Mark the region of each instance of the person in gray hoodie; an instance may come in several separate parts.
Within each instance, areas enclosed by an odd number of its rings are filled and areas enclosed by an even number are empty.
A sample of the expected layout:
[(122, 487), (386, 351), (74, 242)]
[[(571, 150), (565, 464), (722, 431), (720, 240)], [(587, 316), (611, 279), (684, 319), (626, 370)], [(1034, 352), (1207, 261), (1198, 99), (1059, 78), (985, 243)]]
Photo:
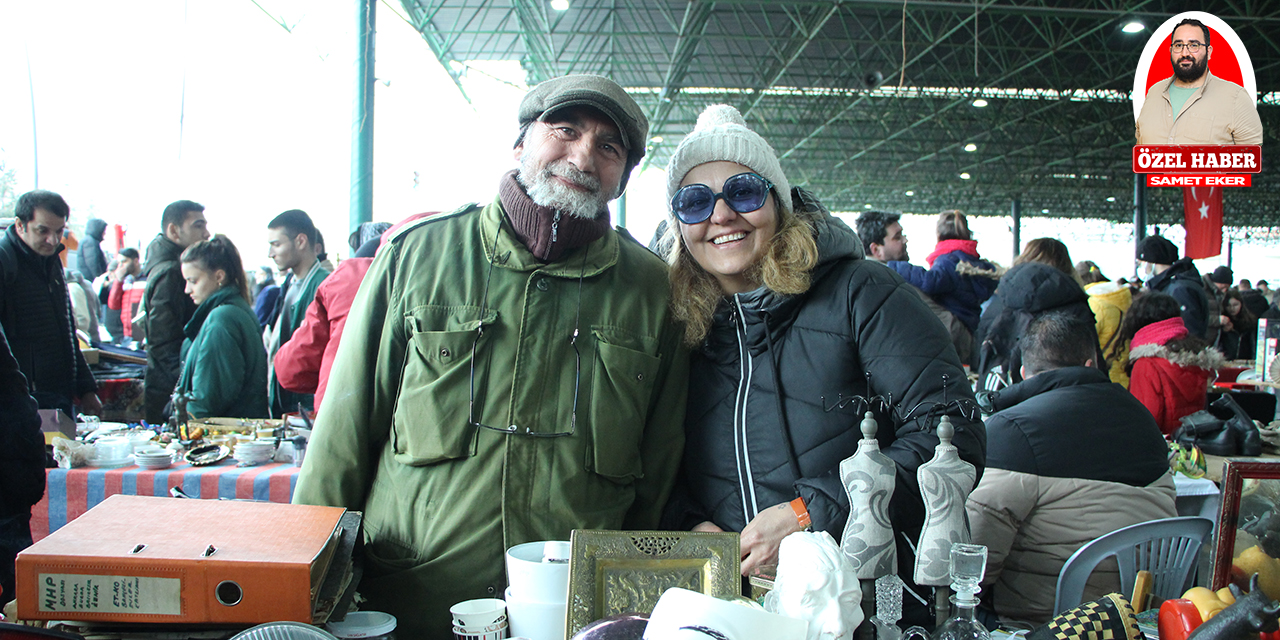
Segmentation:
[(107, 261), (101, 247), (107, 225), (104, 220), (93, 218), (88, 221), (85, 230), (85, 236), (80, 242), (78, 250), (79, 258), (79, 271), (86, 281), (91, 282), (107, 271)]

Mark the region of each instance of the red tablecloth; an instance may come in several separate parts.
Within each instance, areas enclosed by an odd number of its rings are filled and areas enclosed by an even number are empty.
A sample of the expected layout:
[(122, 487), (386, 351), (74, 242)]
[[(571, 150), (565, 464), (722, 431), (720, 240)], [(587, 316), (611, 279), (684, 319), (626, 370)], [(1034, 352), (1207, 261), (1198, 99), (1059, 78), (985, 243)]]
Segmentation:
[(249, 467), (239, 467), (230, 459), (220, 464), (206, 467), (196, 467), (183, 463), (164, 470), (150, 471), (132, 465), (116, 469), (79, 468), (47, 470), (47, 487), (45, 496), (32, 510), (31, 528), (34, 540), (38, 541), (108, 497), (115, 494), (168, 496), (170, 487), (180, 487), (189, 497), (209, 499), (225, 498), (252, 499), (283, 503), (290, 501), (299, 469), (291, 464), (278, 463)]

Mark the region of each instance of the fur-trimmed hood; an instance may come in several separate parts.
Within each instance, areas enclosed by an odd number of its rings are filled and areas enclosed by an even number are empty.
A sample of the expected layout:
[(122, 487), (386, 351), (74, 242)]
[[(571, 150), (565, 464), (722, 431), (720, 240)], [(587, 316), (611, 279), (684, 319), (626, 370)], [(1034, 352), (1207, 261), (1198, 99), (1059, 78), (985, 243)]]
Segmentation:
[(1161, 358), (1181, 367), (1193, 367), (1213, 371), (1224, 365), (1226, 360), (1222, 353), (1212, 347), (1206, 347), (1202, 350), (1197, 352), (1178, 351), (1161, 344), (1143, 344), (1132, 348), (1129, 354), (1130, 362), (1143, 358)]
[(992, 260), (984, 260), (992, 266), (989, 269), (984, 267), (978, 262), (970, 262), (962, 260), (956, 264), (956, 273), (960, 275), (983, 277), (995, 280), (1001, 279), (1008, 270)]

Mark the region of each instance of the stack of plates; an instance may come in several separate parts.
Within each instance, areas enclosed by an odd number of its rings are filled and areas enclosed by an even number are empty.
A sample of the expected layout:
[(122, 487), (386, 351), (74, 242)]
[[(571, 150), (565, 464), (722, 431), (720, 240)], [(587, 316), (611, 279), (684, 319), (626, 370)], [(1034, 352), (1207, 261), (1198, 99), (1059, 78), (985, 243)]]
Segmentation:
[(164, 469), (170, 467), (173, 461), (172, 452), (156, 447), (149, 447), (137, 450), (134, 454), (135, 464), (143, 469), (154, 470)]
[(132, 463), (130, 442), (127, 438), (116, 436), (97, 437), (93, 449), (93, 455), (88, 461), (91, 466), (105, 468), (114, 468), (124, 466)]
[(262, 464), (268, 462), (273, 458), (275, 451), (275, 447), (273, 442), (266, 442), (250, 441), (237, 444), (234, 451), (234, 456), (241, 466), (250, 466)]

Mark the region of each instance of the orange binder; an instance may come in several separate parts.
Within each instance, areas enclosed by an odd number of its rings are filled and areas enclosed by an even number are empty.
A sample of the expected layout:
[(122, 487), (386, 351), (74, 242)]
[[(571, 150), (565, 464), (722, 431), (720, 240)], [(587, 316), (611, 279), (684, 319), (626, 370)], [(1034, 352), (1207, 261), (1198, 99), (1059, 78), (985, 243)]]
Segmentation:
[(16, 593), (20, 618), (125, 622), (258, 624), (273, 621), (312, 622), (316, 607), (316, 596), (342, 531), (339, 522), (346, 510), (342, 508), (270, 503), (114, 495), (19, 554), (16, 563)]

